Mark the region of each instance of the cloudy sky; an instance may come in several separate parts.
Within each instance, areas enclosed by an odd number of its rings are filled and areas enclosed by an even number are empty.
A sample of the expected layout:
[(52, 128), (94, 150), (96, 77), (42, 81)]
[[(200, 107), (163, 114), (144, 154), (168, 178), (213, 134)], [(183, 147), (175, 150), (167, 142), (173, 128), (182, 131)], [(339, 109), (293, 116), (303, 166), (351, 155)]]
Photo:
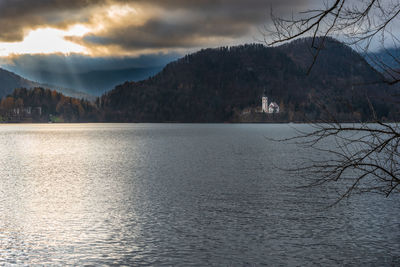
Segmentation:
[(3, 65), (24, 65), (28, 68), (37, 62), (68, 60), (84, 65), (81, 61), (86, 60), (91, 64), (100, 58), (110, 62), (109, 58), (127, 59), (134, 65), (146, 65), (164, 64), (165, 61), (200, 48), (255, 42), (260, 38), (259, 27), (268, 23), (270, 8), (282, 13), (287, 13), (307, 7), (308, 0), (34, 0), (0, 0), (0, 56)]
[(266, 23), (270, 7), (290, 11), (306, 1), (292, 0), (34, 0), (0, 0), (0, 55), (7, 56), (14, 53), (18, 54), (47, 53), (79, 53), (94, 56), (138, 55), (145, 53), (183, 51), (192, 48), (221, 45), (238, 42), (244, 40), (251, 41), (252, 35), (257, 35), (257, 27)]

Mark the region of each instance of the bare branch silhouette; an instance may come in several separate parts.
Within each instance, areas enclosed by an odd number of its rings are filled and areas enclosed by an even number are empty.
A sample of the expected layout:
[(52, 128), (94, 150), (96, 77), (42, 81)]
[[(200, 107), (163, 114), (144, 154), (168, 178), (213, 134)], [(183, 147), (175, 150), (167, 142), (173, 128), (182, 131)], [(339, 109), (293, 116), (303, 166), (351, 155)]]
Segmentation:
[[(400, 12), (400, 1), (358, 0), (353, 1), (347, 0), (333, 0), (326, 1), (322, 8), (308, 10), (292, 16), (288, 18), (276, 17), (271, 10), (272, 23), (272, 27), (265, 27), (265, 38), (267, 45), (274, 45), (281, 44), (302, 37), (312, 37), (311, 49), (315, 52), (312, 53), (313, 60), (309, 67), (308, 72), (312, 69), (321, 49), (323, 48), (327, 36), (336, 36), (342, 41), (349, 45), (360, 48), (362, 51), (369, 52), (372, 43), (380, 43), (383, 51), (389, 52), (386, 48), (386, 43), (390, 42), (391, 46), (395, 46), (399, 44), (399, 40), (394, 29), (397, 25)], [(391, 66), (385, 63), (379, 58), (369, 57), (378, 67), (385, 77), (385, 82), (392, 85), (400, 82), (400, 61), (398, 56), (388, 52), (388, 56), (392, 57), (395, 66)]]
[[(310, 159), (304, 161), (302, 165), (288, 171), (307, 180), (309, 186), (319, 186), (329, 183), (339, 183), (343, 185), (337, 202), (354, 194), (369, 192), (382, 194), (387, 197), (394, 193), (400, 193), (400, 126), (396, 123), (387, 123), (379, 120), (372, 104), (368, 100), (374, 123), (343, 124), (327, 109), (323, 103), (317, 103), (325, 113), (325, 120), (311, 124), (313, 128), (308, 132), (297, 130), (297, 136), (279, 141), (292, 142), (310, 148), (315, 152), (321, 152), (325, 156), (318, 160)], [(307, 73), (312, 69), (328, 36), (337, 36), (347, 44), (358, 48), (365, 53), (383, 75), (386, 83), (392, 85), (400, 83), (400, 58), (390, 50), (386, 48), (385, 44), (389, 39), (395, 48), (400, 44), (400, 40), (392, 28), (400, 13), (400, 1), (389, 1), (369, 0), (365, 1), (334, 0), (325, 2), (324, 8), (305, 11), (289, 18), (276, 17), (272, 12), (273, 29), (267, 29), (265, 39), (269, 45), (278, 45), (302, 37), (313, 37), (310, 45), (312, 60)], [(368, 53), (373, 42), (380, 44), (382, 49), (395, 64), (390, 65), (381, 58)]]

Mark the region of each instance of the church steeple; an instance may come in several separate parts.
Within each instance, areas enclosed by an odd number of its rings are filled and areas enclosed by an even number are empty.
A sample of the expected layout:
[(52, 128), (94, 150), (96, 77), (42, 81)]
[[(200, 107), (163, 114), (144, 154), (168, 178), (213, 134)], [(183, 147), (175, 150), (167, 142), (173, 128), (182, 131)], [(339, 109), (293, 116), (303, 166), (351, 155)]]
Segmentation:
[(265, 93), (262, 98), (262, 112), (264, 113), (268, 113), (268, 97), (265, 96)]

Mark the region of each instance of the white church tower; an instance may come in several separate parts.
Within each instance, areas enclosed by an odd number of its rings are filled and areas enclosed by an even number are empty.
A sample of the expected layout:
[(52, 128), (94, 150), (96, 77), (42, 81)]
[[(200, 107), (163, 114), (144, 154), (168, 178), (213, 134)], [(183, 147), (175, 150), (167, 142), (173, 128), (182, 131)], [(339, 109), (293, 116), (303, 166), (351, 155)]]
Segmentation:
[(265, 113), (269, 113), (268, 98), (269, 97), (263, 96), (262, 99), (262, 112)]

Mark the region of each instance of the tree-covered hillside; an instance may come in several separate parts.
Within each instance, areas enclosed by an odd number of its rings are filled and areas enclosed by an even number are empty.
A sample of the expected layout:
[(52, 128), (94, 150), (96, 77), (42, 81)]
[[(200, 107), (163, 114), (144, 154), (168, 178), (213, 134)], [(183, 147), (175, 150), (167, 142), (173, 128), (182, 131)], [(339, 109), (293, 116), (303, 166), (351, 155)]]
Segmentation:
[(125, 83), (99, 98), (97, 105), (103, 110), (106, 121), (163, 122), (168, 121), (191, 122), (219, 122), (240, 120), (244, 109), (255, 109), (261, 105), (261, 96), (265, 93), (269, 99), (279, 103), (282, 113), (274, 118), (280, 121), (298, 121), (328, 119), (332, 116), (343, 121), (370, 120), (372, 115), (369, 102), (371, 102), (378, 116), (392, 120), (399, 117), (397, 104), (391, 102), (390, 87), (378, 82), (383, 78), (358, 54), (348, 47), (332, 39), (328, 40), (310, 74), (305, 75), (312, 61), (309, 48), (310, 39), (302, 39), (280, 47), (270, 48), (258, 44), (202, 50), (194, 54), (189, 55), (169, 64), (157, 75), (144, 81)]
[(97, 108), (91, 103), (85, 100), (67, 97), (56, 91), (37, 87), (33, 89), (15, 89), (13, 93), (2, 99), (0, 103), (0, 121), (7, 122), (75, 122), (84, 122), (99, 121), (100, 119)]
[[(271, 48), (258, 44), (202, 50), (184, 57), (167, 65), (160, 73), (146, 80), (138, 82), (126, 82), (97, 99), (95, 103), (68, 97), (54, 91), (37, 88), (32, 90), (18, 89), (1, 101), (0, 114), (5, 121), (49, 121), (81, 122), (88, 121), (121, 122), (238, 122), (265, 121), (298, 122), (326, 120), (351, 121), (370, 121), (374, 113), (379, 119), (392, 121), (400, 119), (399, 106), (392, 96), (397, 94), (397, 89), (381, 82), (383, 77), (367, 63), (363, 57), (348, 47), (332, 39), (327, 41), (308, 76), (307, 71), (312, 63), (312, 51), (310, 52), (310, 39), (301, 39), (279, 47)], [(269, 100), (279, 104), (280, 114), (259, 114), (262, 95), (268, 96)], [(27, 107), (40, 109), (40, 116), (18, 111)]]

